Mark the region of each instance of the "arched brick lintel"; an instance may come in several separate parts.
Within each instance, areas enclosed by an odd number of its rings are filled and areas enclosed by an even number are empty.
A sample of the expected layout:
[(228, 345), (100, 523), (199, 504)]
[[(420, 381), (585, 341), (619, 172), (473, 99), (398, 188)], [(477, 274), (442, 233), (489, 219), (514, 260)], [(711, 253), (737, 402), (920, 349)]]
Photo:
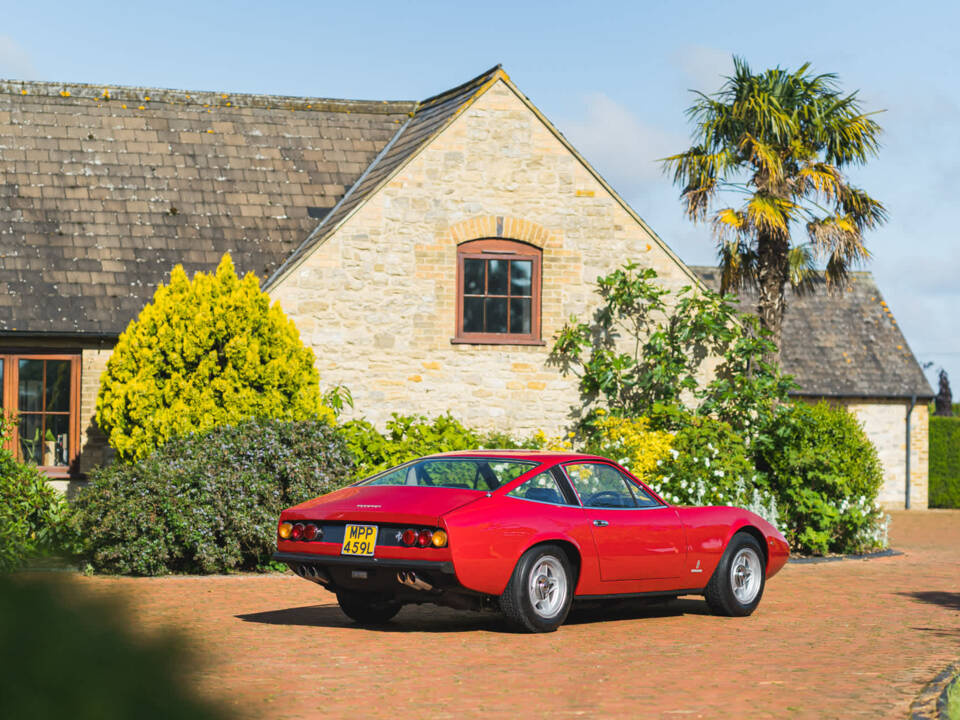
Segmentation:
[(509, 216), (485, 215), (467, 219), (454, 224), (449, 227), (448, 232), (457, 245), (467, 241), (483, 238), (500, 238), (525, 242), (542, 249), (546, 246), (551, 239), (552, 235), (546, 228), (539, 224), (526, 219)]

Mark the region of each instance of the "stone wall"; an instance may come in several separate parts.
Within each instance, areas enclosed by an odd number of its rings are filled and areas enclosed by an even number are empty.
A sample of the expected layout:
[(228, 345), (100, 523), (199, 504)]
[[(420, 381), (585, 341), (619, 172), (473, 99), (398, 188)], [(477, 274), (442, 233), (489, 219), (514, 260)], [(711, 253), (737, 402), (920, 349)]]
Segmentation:
[(107, 461), (112, 455), (112, 449), (108, 446), (106, 437), (96, 424), (95, 420), (96, 410), (96, 400), (100, 385), (100, 378), (105, 369), (112, 349), (84, 349), (82, 353), (81, 366), (81, 395), (80, 399), (81, 447), (79, 463), (79, 470), (83, 475)]
[[(853, 412), (863, 424), (865, 431), (876, 447), (883, 467), (885, 480), (879, 496), (880, 501), (886, 509), (903, 509), (905, 505), (906, 451), (906, 414), (909, 403), (904, 400), (862, 399), (842, 399), (837, 401)], [(924, 509), (928, 508), (928, 406), (924, 403), (917, 403), (911, 415), (911, 509)]]
[[(314, 349), (323, 386), (344, 383), (353, 393), (357, 413), (382, 426), (392, 412), (437, 414), (449, 411), (470, 425), (524, 434), (539, 429), (558, 434), (570, 421), (571, 408), (579, 401), (575, 378), (565, 377), (547, 362), (552, 336), (572, 314), (588, 315), (595, 306), (594, 281), (630, 259), (655, 268), (664, 284), (674, 289), (695, 283), (690, 274), (604, 187), (505, 83), (496, 83), (284, 279), (270, 292), (300, 329), (304, 341)], [(455, 331), (457, 245), (468, 240), (497, 236), (524, 241), (542, 249), (542, 346), (451, 344)]]

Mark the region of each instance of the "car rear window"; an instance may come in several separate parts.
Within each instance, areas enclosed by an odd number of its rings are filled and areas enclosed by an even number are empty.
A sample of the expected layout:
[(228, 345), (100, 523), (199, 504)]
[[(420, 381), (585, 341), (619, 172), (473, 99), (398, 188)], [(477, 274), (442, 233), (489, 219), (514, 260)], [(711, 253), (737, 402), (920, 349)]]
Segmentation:
[(532, 462), (500, 459), (501, 458), (440, 458), (419, 460), (388, 470), (361, 482), (362, 485), (401, 486), (420, 486), (441, 487), (491, 491), (515, 479), (536, 465)]

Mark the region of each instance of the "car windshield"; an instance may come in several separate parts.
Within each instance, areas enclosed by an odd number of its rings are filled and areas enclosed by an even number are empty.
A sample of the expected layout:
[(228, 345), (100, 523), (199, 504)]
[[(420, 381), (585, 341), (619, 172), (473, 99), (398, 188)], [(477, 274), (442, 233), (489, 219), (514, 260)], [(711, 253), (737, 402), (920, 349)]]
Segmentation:
[(361, 482), (360, 485), (405, 486), (425, 486), (492, 491), (513, 480), (536, 465), (537, 463), (496, 458), (439, 458), (418, 460), (386, 471)]

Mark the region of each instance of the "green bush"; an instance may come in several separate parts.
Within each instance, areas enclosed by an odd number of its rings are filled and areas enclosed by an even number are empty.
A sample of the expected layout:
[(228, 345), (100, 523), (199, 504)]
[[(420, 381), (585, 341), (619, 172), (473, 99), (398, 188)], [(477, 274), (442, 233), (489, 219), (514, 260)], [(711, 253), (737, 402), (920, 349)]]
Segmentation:
[(184, 641), (169, 632), (162, 636), (148, 636), (130, 631), (135, 622), (126, 609), (113, 601), (91, 597), (75, 584), (23, 578), (0, 577), (0, 710), (0, 718), (70, 718), (74, 720), (172, 720), (228, 717), (193, 690), (198, 668)]
[(929, 506), (937, 508), (960, 508), (960, 417), (930, 417), (929, 424)]
[(842, 407), (834, 407), (822, 402), (816, 405), (798, 403), (781, 408), (779, 415), (759, 438), (754, 450), (758, 468), (766, 474), (772, 490), (776, 496), (782, 519), (780, 527), (795, 551), (815, 554), (864, 552), (885, 547), (887, 518), (877, 503), (877, 496), (883, 481), (882, 469), (875, 449), (854, 415)]
[(170, 439), (255, 417), (299, 420), (323, 417), (333, 421), (333, 413), (322, 405), (313, 352), (302, 344), (296, 327), (259, 287), (259, 281), (252, 273), (239, 280), (229, 256), (225, 255), (214, 275), (198, 272), (191, 282), (181, 266), (173, 268), (169, 285), (158, 287), (154, 297), (120, 337), (101, 380), (96, 419), (122, 460), (142, 459)]
[(74, 544), (70, 530), (67, 501), (52, 487), (35, 467), (18, 462), (10, 451), (2, 446), (8, 430), (7, 422), (0, 415), (0, 572), (10, 571), (23, 566), (30, 560), (39, 556), (71, 552)]
[(94, 472), (89, 486), (80, 492), (75, 502), (77, 523), (89, 562), (98, 570), (139, 575), (156, 575), (171, 572), (210, 573), (265, 568), (275, 547), (277, 519), (282, 509), (345, 485), (352, 477), (353, 463), (346, 444), (336, 429), (322, 421), (251, 420), (235, 425), (218, 427), (206, 433), (195, 433), (168, 444), (144, 459), (131, 464), (119, 463)]
[(656, 475), (651, 481), (652, 486), (672, 503), (683, 505), (733, 505), (751, 510), (778, 526), (778, 512), (776, 499), (769, 490), (764, 477), (757, 472), (745, 441), (727, 423), (713, 418), (680, 413), (675, 410), (671, 414), (671, 425), (681, 424), (674, 434), (670, 453), (659, 462)]
[[(796, 384), (765, 360), (776, 347), (755, 316), (742, 314), (729, 302), (732, 298), (722, 297), (705, 288), (687, 286), (674, 293), (660, 285), (656, 271), (630, 262), (596, 281), (601, 304), (588, 323), (573, 316), (556, 335), (550, 358), (564, 374), (577, 376), (583, 406), (577, 409), (581, 430), (592, 422), (592, 413), (599, 404), (615, 415), (637, 418), (652, 414), (656, 405), (683, 407), (690, 413), (724, 420), (745, 439), (752, 440), (758, 426), (766, 422), (779, 404), (787, 401), (787, 394)], [(712, 379), (702, 382), (705, 371)]]
[(356, 461), (356, 477), (365, 477), (415, 458), (434, 453), (478, 448), (483, 445), (481, 434), (466, 427), (448, 413), (432, 419), (422, 415), (403, 415), (394, 412), (386, 425), (386, 431), (382, 434), (369, 422), (364, 419), (347, 421), (341, 428), (349, 449)]
[(356, 478), (362, 478), (413, 459), (434, 453), (476, 449), (538, 449), (543, 447), (545, 439), (541, 434), (526, 438), (518, 438), (501, 431), (476, 431), (465, 426), (448, 412), (432, 419), (422, 415), (404, 415), (393, 413), (383, 433), (379, 432), (373, 424), (364, 419), (351, 420), (341, 426), (340, 431), (346, 439), (349, 450), (356, 461)]

